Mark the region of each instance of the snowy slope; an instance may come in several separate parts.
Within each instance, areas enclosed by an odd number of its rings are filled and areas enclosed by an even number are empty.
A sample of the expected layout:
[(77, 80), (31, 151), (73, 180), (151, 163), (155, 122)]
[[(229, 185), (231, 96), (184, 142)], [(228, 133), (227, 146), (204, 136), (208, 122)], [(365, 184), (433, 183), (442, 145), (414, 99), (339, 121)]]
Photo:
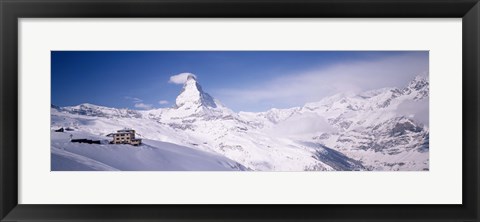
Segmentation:
[(109, 138), (97, 136), (82, 132), (74, 131), (72, 132), (52, 132), (51, 137), (51, 142), (52, 170), (56, 171), (61, 170), (78, 170), (82, 171), (97, 170), (103, 170), (142, 171), (186, 171), (190, 170), (203, 171), (217, 171), (248, 170), (239, 164), (224, 157), (169, 143), (150, 140), (143, 140), (144, 144), (137, 147), (129, 145), (97, 144), (92, 144), (74, 143), (70, 142), (70, 133), (74, 138), (84, 138), (100, 140), (106, 140)]
[(60, 127), (69, 127), (92, 135), (103, 136), (125, 127), (134, 128), (140, 137), (151, 140), (150, 143), (157, 141), (167, 142), (191, 149), (223, 157), (240, 164), (252, 170), (273, 171), (338, 170), (425, 170), (429, 169), (428, 124), (428, 78), (419, 76), (403, 89), (389, 88), (374, 90), (355, 95), (335, 95), (316, 102), (288, 109), (273, 109), (265, 112), (255, 113), (244, 112), (236, 113), (226, 107), (204, 91), (195, 77), (191, 76), (187, 80), (177, 99), (174, 107), (170, 108), (141, 111), (111, 108), (87, 104), (71, 107), (52, 107), (52, 129)]

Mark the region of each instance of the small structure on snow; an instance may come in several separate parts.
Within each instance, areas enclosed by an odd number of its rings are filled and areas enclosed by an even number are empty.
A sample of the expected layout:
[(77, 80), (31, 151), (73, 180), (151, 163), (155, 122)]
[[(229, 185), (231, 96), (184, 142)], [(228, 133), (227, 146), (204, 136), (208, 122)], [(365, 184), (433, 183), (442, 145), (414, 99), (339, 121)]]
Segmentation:
[(74, 131), (74, 129), (69, 127), (65, 128), (62, 127), (53, 131), (57, 132), (61, 132), (70, 131)]
[(82, 139), (71, 139), (71, 142), (81, 143), (96, 144), (101, 144), (101, 141), (99, 140)]

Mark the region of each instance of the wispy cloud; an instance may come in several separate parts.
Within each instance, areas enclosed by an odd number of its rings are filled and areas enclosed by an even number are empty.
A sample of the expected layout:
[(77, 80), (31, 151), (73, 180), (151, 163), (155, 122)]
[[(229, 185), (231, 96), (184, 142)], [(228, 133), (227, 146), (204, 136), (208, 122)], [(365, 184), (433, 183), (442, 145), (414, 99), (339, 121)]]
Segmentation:
[(277, 108), (298, 106), (310, 102), (317, 101), (327, 96), (339, 93), (353, 93), (372, 89), (376, 89), (386, 87), (403, 87), (417, 75), (424, 73), (428, 73), (428, 54), (422, 53), (407, 53), (403, 55), (378, 59), (371, 61), (362, 61), (339, 63), (326, 67), (299, 73), (292, 73), (288, 75), (282, 75), (269, 81), (242, 88), (220, 88), (213, 93), (227, 105), (238, 111), (259, 111), (274, 107)]
[(134, 103), (134, 107), (138, 109), (142, 109), (146, 110), (154, 108), (155, 107), (151, 104), (148, 104), (144, 103), (144, 100), (136, 97), (126, 96), (124, 98)]
[(131, 101), (135, 103), (139, 103), (143, 102), (143, 100), (139, 98), (127, 96), (124, 97), (124, 98)]
[(161, 105), (164, 105), (170, 103), (166, 100), (161, 100), (157, 102)]
[(187, 80), (188, 76), (194, 76), (196, 79), (196, 76), (195, 75), (191, 73), (185, 72), (186, 73), (181, 73), (176, 75), (170, 76), (169, 81), (169, 83), (178, 84), (184, 84)]
[(415, 120), (426, 125), (427, 126), (429, 126), (429, 100), (428, 98), (420, 101), (406, 101), (400, 104), (397, 109), (397, 113), (400, 115), (404, 115), (414, 119)]
[(140, 109), (149, 110), (147, 109), (152, 109), (153, 107), (153, 105), (151, 104), (140, 103), (136, 103), (135, 105), (134, 103), (134, 107)]

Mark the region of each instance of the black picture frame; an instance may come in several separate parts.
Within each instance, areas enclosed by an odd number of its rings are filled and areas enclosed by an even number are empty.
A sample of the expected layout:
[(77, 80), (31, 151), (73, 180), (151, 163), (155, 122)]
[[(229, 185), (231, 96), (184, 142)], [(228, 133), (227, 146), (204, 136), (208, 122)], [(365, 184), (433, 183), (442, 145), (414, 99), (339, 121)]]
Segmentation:
[[(119, 0), (115, 1), (105, 0), (0, 0), (1, 27), (1, 48), (0, 133), (0, 215), (1, 221), (192, 221), (196, 220), (209, 221), (391, 221), (479, 221), (479, 216), (479, 134), (479, 74), (480, 6), (477, 0), (296, 0), (141, 0)], [(287, 18), (298, 17), (309, 18), (313, 17), (406, 18), (436, 18), (451, 17), (462, 18), (463, 63), (462, 68), (463, 148), (463, 204), (459, 205), (32, 205), (18, 204), (18, 83), (18, 18), (75, 18), (73, 17), (100, 18), (145, 17), (204, 17), (221, 18), (234, 17)]]

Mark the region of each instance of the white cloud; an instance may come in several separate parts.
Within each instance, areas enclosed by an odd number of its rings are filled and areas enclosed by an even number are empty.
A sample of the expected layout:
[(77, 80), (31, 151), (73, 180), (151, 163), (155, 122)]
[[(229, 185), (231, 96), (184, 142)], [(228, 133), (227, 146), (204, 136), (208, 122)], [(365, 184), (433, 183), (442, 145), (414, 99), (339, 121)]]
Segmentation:
[(187, 80), (188, 76), (194, 76), (196, 79), (196, 76), (194, 74), (185, 72), (187, 73), (181, 73), (176, 75), (170, 76), (169, 83), (178, 84), (184, 84)]
[(400, 104), (397, 109), (397, 114), (405, 116), (409, 116), (415, 120), (427, 126), (429, 126), (429, 98), (418, 101), (406, 101)]
[(148, 110), (148, 109), (152, 109), (153, 107), (153, 105), (151, 104), (139, 103), (135, 103), (137, 104), (134, 104), (135, 109), (136, 108)]
[(314, 113), (305, 113), (301, 114), (296, 114), (290, 117), (285, 121), (281, 122), (273, 127), (269, 130), (266, 131), (276, 135), (283, 135), (287, 136), (307, 134), (315, 133), (318, 135), (324, 132), (334, 132), (335, 130), (328, 122), (325, 118), (318, 115)]
[(299, 73), (292, 73), (288, 75), (282, 75), (269, 81), (242, 88), (225, 88), (215, 90), (213, 94), (228, 106), (238, 111), (262, 111), (271, 108), (284, 108), (304, 105), (305, 103), (318, 101), (325, 97), (340, 93), (355, 93), (367, 90), (376, 89), (387, 87), (404, 87), (417, 75), (428, 73), (428, 58), (425, 54), (413, 53), (407, 53), (407, 54), (375, 60), (338, 63), (331, 66)]
[(135, 103), (139, 103), (143, 102), (143, 100), (139, 98), (135, 97), (125, 96), (124, 98), (128, 100), (130, 100)]
[(124, 98), (133, 102), (135, 108), (142, 109), (146, 110), (154, 108), (152, 104), (147, 104), (142, 101), (144, 100), (136, 97), (126, 96)]
[(160, 100), (158, 103), (162, 105), (163, 105), (170, 103), (166, 100)]

